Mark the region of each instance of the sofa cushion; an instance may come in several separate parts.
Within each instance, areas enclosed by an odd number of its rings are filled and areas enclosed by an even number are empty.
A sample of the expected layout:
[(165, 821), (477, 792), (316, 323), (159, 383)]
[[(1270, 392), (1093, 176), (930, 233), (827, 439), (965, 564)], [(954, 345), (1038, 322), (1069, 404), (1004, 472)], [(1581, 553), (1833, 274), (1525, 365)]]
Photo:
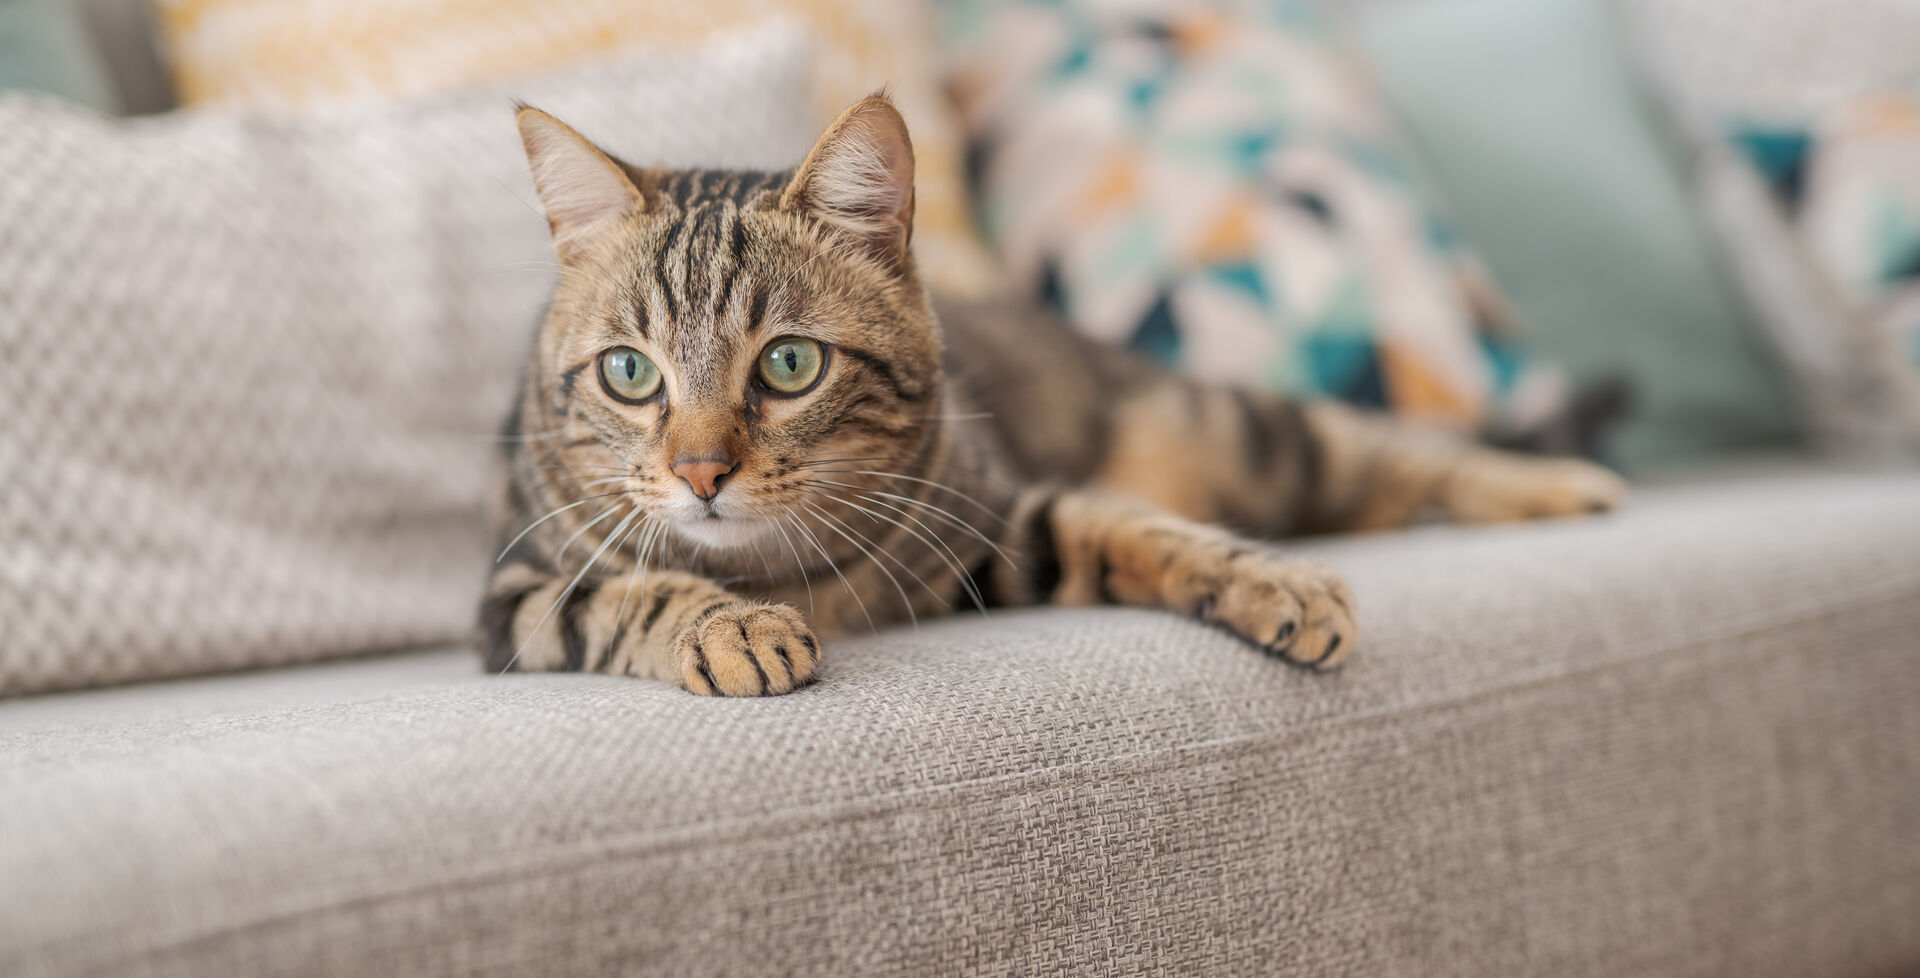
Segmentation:
[[(831, 647), (818, 685), (781, 699), (708, 701), (648, 682), (581, 675), (450, 676), (448, 659), (328, 667), (328, 694), (266, 688), (300, 674), (227, 680), (226, 705), (168, 711), (166, 691), (83, 693), (0, 733), (0, 972), (11, 975), (988, 974), (1888, 974), (1920, 964), (1920, 792), (1912, 745), (1920, 742), (1920, 475), (1779, 475), (1646, 491), (1618, 518), (1482, 530), (1439, 528), (1314, 546), (1352, 579), (1367, 634), (1347, 670), (1320, 677), (1259, 656), (1226, 635), (1166, 615), (1128, 610), (1042, 610), (932, 623)], [(356, 693), (340, 678), (359, 668), (388, 671)]]

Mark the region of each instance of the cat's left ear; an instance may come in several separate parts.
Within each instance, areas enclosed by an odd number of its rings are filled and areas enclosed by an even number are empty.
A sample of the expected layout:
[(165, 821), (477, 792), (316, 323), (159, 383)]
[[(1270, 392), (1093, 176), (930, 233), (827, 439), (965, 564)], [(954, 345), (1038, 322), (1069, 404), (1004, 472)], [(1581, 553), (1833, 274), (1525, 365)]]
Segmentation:
[(556, 252), (563, 262), (573, 260), (588, 237), (643, 210), (644, 199), (622, 168), (584, 136), (545, 112), (522, 104), (517, 109), (517, 121), (536, 190), (544, 206)]
[(781, 202), (783, 208), (805, 212), (864, 241), (870, 254), (897, 271), (906, 265), (914, 208), (912, 147), (904, 120), (887, 95), (878, 92), (849, 107), (825, 132), (784, 192)]

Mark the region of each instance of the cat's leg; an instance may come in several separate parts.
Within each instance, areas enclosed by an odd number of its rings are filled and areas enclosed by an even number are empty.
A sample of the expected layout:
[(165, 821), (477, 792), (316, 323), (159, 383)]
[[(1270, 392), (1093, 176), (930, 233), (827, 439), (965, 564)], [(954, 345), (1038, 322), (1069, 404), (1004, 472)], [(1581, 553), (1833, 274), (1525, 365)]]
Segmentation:
[(696, 694), (742, 696), (782, 694), (808, 682), (818, 664), (819, 648), (812, 630), (800, 612), (788, 605), (752, 602), (707, 579), (683, 572), (656, 569), (598, 580), (553, 575), (525, 563), (509, 562), (495, 571), (480, 611), (490, 670), (579, 671), (639, 676), (670, 681)]
[(1150, 506), (1106, 495), (1068, 490), (1034, 489), (1022, 495), (1005, 530), (1006, 549), (1019, 554), (1019, 571), (991, 581), (997, 599), (1011, 603), (1118, 604), (1170, 609), (1228, 629), (1270, 653), (1299, 664), (1325, 669), (1339, 665), (1352, 650), (1358, 635), (1352, 596), (1342, 578), (1315, 562), (1285, 558), (1223, 530), (1198, 524)]
[(1488, 448), (1467, 440), (1331, 403), (1302, 404), (1301, 412), (1317, 453), (1317, 479), (1311, 488), (1313, 521), (1325, 529), (1380, 529), (1404, 525), (1425, 512), (1437, 511), (1462, 522), (1493, 523), (1611, 511), (1626, 498), (1626, 482), (1609, 470), (1581, 459), (1534, 456)]
[(1611, 510), (1625, 498), (1625, 482), (1607, 470), (1584, 460), (1524, 455), (1487, 448), (1462, 438), (1329, 402), (1299, 402), (1268, 393), (1202, 385), (1166, 377), (1118, 404), (1106, 460), (1089, 482), (1097, 488), (1132, 495), (1197, 520), (1226, 523), (1261, 535), (1377, 529), (1404, 525), (1430, 511), (1468, 522), (1498, 522)]

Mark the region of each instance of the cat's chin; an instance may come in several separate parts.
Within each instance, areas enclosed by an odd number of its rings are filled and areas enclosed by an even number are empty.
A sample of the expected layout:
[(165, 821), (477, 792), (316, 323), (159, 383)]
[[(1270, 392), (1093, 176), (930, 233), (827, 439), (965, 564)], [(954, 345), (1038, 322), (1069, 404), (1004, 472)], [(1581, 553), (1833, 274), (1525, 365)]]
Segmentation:
[(766, 520), (729, 517), (725, 518), (700, 518), (673, 523), (672, 528), (679, 535), (690, 542), (717, 549), (734, 549), (750, 546), (766, 538), (775, 532), (774, 524)]

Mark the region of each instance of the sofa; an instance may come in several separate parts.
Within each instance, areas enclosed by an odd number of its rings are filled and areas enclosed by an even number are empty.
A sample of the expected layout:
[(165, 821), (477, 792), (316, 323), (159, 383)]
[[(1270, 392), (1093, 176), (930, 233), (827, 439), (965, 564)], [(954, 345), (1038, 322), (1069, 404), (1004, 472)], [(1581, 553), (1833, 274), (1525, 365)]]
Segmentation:
[[(1920, 469), (1811, 451), (1793, 407), (1657, 149), (1625, 137), (1642, 122), (1611, 61), (1587, 47), (1599, 8), (1582, 0), (1349, 1), (1344, 7), (1410, 13), (1367, 22), (1371, 51), (1504, 286), (1572, 367), (1627, 366), (1640, 408), (1620, 437), (1635, 493), (1616, 515), (1495, 527), (1442, 526), (1278, 545), (1328, 561), (1352, 582), (1364, 635), (1347, 667), (1326, 676), (1287, 667), (1219, 631), (1168, 614), (1111, 608), (997, 609), (831, 643), (817, 684), (780, 699), (707, 700), (647, 681), (576, 675), (487, 675), (464, 630), (482, 572), (478, 426), (436, 415), (415, 427), (468, 438), (448, 461), (407, 441), (324, 485), (285, 465), (223, 511), (184, 489), (166, 502), (249, 531), (290, 491), (308, 492), (348, 514), (304, 528), (303, 546), (347, 525), (420, 559), (418, 575), (383, 577), (354, 562), (319, 578), (274, 566), (278, 538), (241, 550), (306, 618), (264, 623), (228, 587), (248, 571), (205, 567), (193, 587), (117, 588), (123, 578), (72, 576), (106, 595), (74, 629), (37, 631), (0, 612), (0, 694), (191, 672), (164, 681), (0, 698), (0, 976), (611, 975), (1920, 975)], [(388, 207), (349, 168), (295, 167), (328, 192), (302, 224), (381, 225), (396, 253), (428, 254), (421, 241), (488, 245), (479, 227), (542, 228), (491, 170), (414, 170), (392, 163), (491, 152), (453, 128), (411, 127), (432, 152), (395, 140), (355, 139), (397, 185), (440, 187), (449, 202), (498, 185), (505, 217), (437, 205), (425, 221)], [(140, 114), (174, 104), (143, 0), (79, 3), (111, 74), (98, 100)], [(175, 630), (168, 664), (132, 644), (132, 603), (187, 606), (210, 591), (223, 618), (152, 618)], [(325, 161), (296, 124), (230, 124), (218, 113), (178, 123), (301, 151), (218, 159)], [(98, 402), (76, 400), (58, 449), (117, 464), (125, 430), (100, 431)], [(301, 462), (366, 459), (371, 429), (351, 410), (298, 449)], [(426, 625), (364, 629), (314, 597), (316, 578), (346, 606), (414, 608)], [(466, 316), (537, 300), (538, 283), (503, 278), (464, 293)], [(0, 532), (0, 600), (35, 596), (14, 572), (41, 541)], [(172, 509), (78, 540), (116, 574), (124, 538)], [(1554, 69), (1583, 111), (1507, 83)], [(160, 434), (196, 430), (177, 402), (139, 400)], [(1490, 24), (1513, 32), (1505, 73), (1472, 45)], [(200, 456), (148, 444), (157, 471), (204, 475)], [(338, 291), (377, 305), (379, 255), (352, 254), (369, 271)], [(472, 399), (490, 424), (508, 382), (504, 367)], [(155, 546), (137, 571), (182, 574), (177, 551)], [(672, 142), (613, 116), (604, 125), (665, 153)], [(49, 520), (22, 495), (0, 498), (0, 517)], [(729, 102), (678, 102), (695, 118), (742, 116)], [(111, 647), (63, 673), (74, 636)], [(236, 253), (257, 239), (244, 214), (224, 228)], [(402, 525), (381, 495), (431, 501)], [(47, 207), (65, 232), (68, 212), (111, 224), (108, 208)], [(112, 254), (130, 267), (151, 250), (130, 233)], [(0, 357), (19, 320), (0, 289)], [(372, 340), (342, 359), (400, 362)], [(399, 343), (406, 334), (369, 315), (366, 336)], [(516, 332), (486, 354), (512, 364), (524, 341)], [(88, 128), (83, 163), (115, 171)], [(448, 269), (501, 265), (449, 248)], [(140, 502), (137, 480), (90, 485)], [(55, 678), (14, 687), (17, 662)], [(285, 448), (279, 429), (254, 417), (253, 435)], [(48, 376), (0, 358), (0, 378)], [(794, 113), (766, 109), (760, 135)], [(72, 308), (98, 310), (84, 282)], [(283, 267), (326, 269), (296, 252)]]
[(1893, 975), (1920, 967), (1920, 474), (1779, 462), (1734, 466), (1645, 486), (1617, 516), (1496, 528), (1444, 527), (1299, 545), (1348, 574), (1360, 602), (1365, 641), (1346, 670), (1325, 677), (1289, 668), (1214, 630), (1164, 614), (1111, 608), (1003, 611), (848, 640), (828, 648), (820, 683), (786, 698), (703, 700), (650, 682), (586, 676), (488, 676), (465, 648), (15, 701), (0, 714), (0, 973), (11, 975), (889, 975), (1188, 974)]

